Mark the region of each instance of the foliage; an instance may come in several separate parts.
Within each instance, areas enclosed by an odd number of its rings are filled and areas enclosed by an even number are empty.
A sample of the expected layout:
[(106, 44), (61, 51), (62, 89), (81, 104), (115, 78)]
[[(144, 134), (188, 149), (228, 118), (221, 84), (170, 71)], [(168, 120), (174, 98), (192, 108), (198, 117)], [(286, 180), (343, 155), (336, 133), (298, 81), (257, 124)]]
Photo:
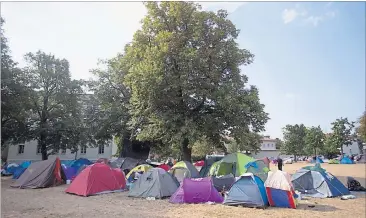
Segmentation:
[[(362, 116), (358, 119), (358, 123), (359, 125), (356, 129), (356, 133), (357, 141), (359, 145), (359, 148), (363, 147), (362, 142), (366, 142), (366, 111), (365, 111)], [(360, 149), (361, 151), (364, 149)]]
[(276, 144), (276, 149), (281, 150), (281, 148), (282, 148), (284, 143), (281, 139), (277, 138), (276, 137), (276, 141), (275, 144), (276, 142), (275, 146)]
[(343, 153), (343, 145), (348, 146), (352, 144), (354, 140), (353, 136), (354, 122), (352, 122), (348, 121), (348, 118), (340, 118), (335, 120), (332, 124), (332, 131), (333, 131), (331, 139), (332, 139), (333, 147), (340, 148), (341, 150), (342, 155)]
[(212, 12), (200, 11), (200, 6), (191, 2), (149, 2), (145, 4), (147, 11), (147, 15), (142, 22), (142, 28), (135, 33), (133, 41), (125, 49), (125, 56), (119, 60), (128, 68), (124, 83), (131, 89), (130, 110), (132, 118), (130, 124), (138, 140), (156, 140), (161, 141), (166, 145), (178, 145), (183, 155), (183, 160), (191, 161), (191, 145), (203, 137), (207, 138), (217, 147), (225, 148), (220, 137), (226, 131), (240, 144), (246, 141), (245, 135), (262, 131), (269, 116), (263, 111), (264, 105), (260, 104), (257, 88), (253, 86), (245, 87), (248, 79), (245, 75), (240, 74), (240, 66), (250, 64), (253, 60), (253, 55), (247, 50), (239, 48), (235, 40), (238, 36), (239, 32), (228, 18), (228, 12), (221, 10), (216, 13)]
[(324, 146), (322, 150), (321, 148), (320, 154), (324, 155), (329, 159), (333, 158), (334, 157), (339, 154), (339, 152), (337, 144), (335, 142), (335, 138), (333, 134), (329, 134), (325, 136)]
[(68, 142), (76, 140), (74, 136), (69, 137), (70, 132), (74, 132), (77, 128), (74, 125), (77, 120), (80, 107), (78, 100), (79, 95), (83, 93), (80, 82), (71, 80), (68, 61), (64, 59), (59, 59), (50, 54), (39, 51), (36, 53), (29, 53), (24, 56), (28, 64), (22, 71), (21, 78), (26, 86), (29, 97), (31, 103), (30, 114), (28, 118), (29, 124), (29, 131), (26, 138), (36, 140), (41, 148), (42, 160), (47, 159), (50, 154), (58, 153), (59, 149), (64, 149), (73, 144)]
[(306, 129), (305, 144), (306, 145), (304, 150), (307, 155), (311, 155), (312, 154), (315, 156), (317, 156), (319, 151), (324, 147), (324, 144), (325, 136), (320, 126), (316, 127), (313, 127)]
[(295, 157), (304, 154), (305, 141), (306, 131), (306, 127), (302, 124), (297, 124), (295, 125), (285, 125), (287, 126), (283, 128), (284, 143), (281, 149), (282, 152), (289, 155), (294, 155)]
[(26, 119), (28, 115), (27, 112), (29, 108), (28, 94), (21, 78), (21, 72), (16, 63), (12, 59), (3, 28), (4, 20), (0, 17), (1, 43), (1, 145), (3, 149), (7, 143), (14, 143), (18, 142), (23, 141), (26, 133), (27, 128)]

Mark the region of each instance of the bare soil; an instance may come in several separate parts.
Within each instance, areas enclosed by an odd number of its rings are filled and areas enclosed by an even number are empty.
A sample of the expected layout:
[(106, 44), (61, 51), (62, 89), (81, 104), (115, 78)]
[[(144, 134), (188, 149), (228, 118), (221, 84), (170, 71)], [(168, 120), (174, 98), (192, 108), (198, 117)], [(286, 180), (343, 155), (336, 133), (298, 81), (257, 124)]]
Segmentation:
[[(270, 208), (264, 209), (259, 209), (218, 205), (197, 204), (195, 205), (175, 205), (168, 203), (168, 200), (156, 200), (136, 199), (127, 197), (127, 193), (114, 193), (88, 197), (81, 197), (64, 193), (67, 185), (49, 188), (32, 190), (28, 189), (18, 189), (10, 188), (10, 184), (14, 181), (8, 177), (1, 177), (1, 217), (77, 217), (129, 217), (144, 218), (167, 217), (188, 217), (192, 218), (215, 217), (290, 217), (313, 217), (341, 217), (364, 218), (366, 213), (366, 201), (365, 194), (356, 194), (357, 199), (349, 200), (340, 200), (340, 198), (316, 199), (309, 198), (301, 201), (297, 209)], [(343, 181), (348, 176), (352, 176), (359, 179), (362, 179), (361, 183), (365, 184), (366, 172), (365, 164), (346, 165), (333, 165), (323, 164), (323, 167)], [(294, 173), (298, 169), (307, 164), (299, 163), (293, 164), (285, 165), (284, 170), (290, 173)], [(272, 170), (275, 170), (275, 166), (271, 166)]]

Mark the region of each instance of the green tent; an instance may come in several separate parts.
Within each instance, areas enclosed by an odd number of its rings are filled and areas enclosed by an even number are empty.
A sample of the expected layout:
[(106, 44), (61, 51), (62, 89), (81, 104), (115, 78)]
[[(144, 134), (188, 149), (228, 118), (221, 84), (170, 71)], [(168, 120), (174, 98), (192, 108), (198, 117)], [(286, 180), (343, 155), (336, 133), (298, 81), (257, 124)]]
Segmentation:
[(340, 162), (340, 161), (336, 159), (332, 159), (330, 160), (329, 160), (328, 164), (339, 164)]
[(247, 168), (245, 166), (250, 162), (256, 161), (253, 158), (241, 153), (233, 153), (227, 155), (221, 160), (217, 162), (216, 162), (211, 166), (209, 174), (212, 175), (218, 176), (223, 175), (227, 175), (231, 173), (236, 176), (239, 176), (247, 172)]

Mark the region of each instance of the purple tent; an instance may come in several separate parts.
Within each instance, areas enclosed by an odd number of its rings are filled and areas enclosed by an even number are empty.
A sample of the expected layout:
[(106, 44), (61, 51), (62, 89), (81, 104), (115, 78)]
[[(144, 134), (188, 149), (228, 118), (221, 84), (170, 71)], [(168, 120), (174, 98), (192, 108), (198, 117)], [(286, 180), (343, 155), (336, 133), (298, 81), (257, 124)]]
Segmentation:
[(62, 165), (62, 168), (65, 174), (67, 180), (72, 180), (75, 175), (76, 175), (77, 171), (78, 170), (74, 167), (68, 167), (64, 165)]
[(211, 178), (203, 178), (195, 179), (185, 178), (178, 189), (171, 197), (169, 201), (171, 203), (199, 203), (212, 202), (221, 203), (223, 202), (223, 198), (213, 185)]

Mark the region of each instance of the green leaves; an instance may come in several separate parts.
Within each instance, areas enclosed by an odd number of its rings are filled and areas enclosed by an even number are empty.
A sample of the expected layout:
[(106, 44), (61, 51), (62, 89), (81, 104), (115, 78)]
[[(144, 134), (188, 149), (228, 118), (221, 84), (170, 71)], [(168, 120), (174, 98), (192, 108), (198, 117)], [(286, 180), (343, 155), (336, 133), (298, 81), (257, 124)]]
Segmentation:
[(324, 147), (325, 136), (323, 132), (320, 127), (320, 126), (316, 127), (313, 127), (309, 128), (306, 130), (305, 143), (306, 144), (305, 148), (305, 152), (309, 155), (313, 154), (315, 156), (319, 154), (318, 152)]
[(284, 143), (281, 149), (284, 153), (297, 156), (299, 155), (303, 155), (304, 153), (305, 142), (306, 132), (306, 127), (302, 124), (298, 125), (298, 124), (295, 125), (285, 125), (287, 126), (283, 128), (283, 135)]
[[(264, 105), (260, 104), (256, 87), (244, 88), (248, 78), (240, 75), (240, 66), (250, 64), (253, 60), (253, 56), (249, 51), (239, 48), (235, 40), (239, 32), (227, 17), (227, 13), (221, 10), (217, 13), (198, 11), (199, 5), (189, 2), (149, 2), (145, 4), (148, 10), (147, 15), (143, 21), (142, 29), (136, 32), (132, 43), (127, 46), (125, 55), (119, 60), (128, 66), (124, 84), (131, 89), (130, 109), (132, 120), (132, 127), (141, 129), (137, 135), (139, 139), (160, 139), (169, 144), (179, 144), (186, 139), (192, 144), (201, 137), (206, 137), (220, 145), (219, 135), (230, 129), (230, 134), (240, 143), (246, 143), (246, 138), (241, 136), (252, 132), (259, 132), (264, 130), (264, 125), (268, 119), (268, 115), (263, 111)], [(256, 150), (257, 146), (253, 144), (251, 148)]]

